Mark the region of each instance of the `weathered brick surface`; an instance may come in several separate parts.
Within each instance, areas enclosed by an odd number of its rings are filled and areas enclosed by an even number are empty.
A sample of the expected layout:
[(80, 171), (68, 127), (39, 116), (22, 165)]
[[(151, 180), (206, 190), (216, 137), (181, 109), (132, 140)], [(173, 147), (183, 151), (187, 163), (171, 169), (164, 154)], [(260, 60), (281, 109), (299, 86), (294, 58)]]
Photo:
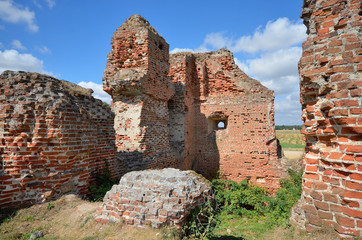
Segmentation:
[(91, 97), (92, 90), (83, 88), (64, 80), (60, 81), (52, 77), (36, 73), (4, 71), (0, 76), (0, 208), (18, 207), (50, 198), (71, 191), (83, 195), (87, 193), (92, 171), (103, 169), (107, 161), (114, 177), (119, 177), (125, 167), (117, 163), (115, 146), (114, 142), (113, 115), (109, 108), (100, 101)]
[(112, 108), (115, 115), (116, 143), (120, 158), (126, 167), (126, 171), (130, 171), (153, 168), (176, 167), (175, 157), (170, 147), (168, 139), (169, 132), (168, 125), (169, 116), (167, 102), (174, 92), (168, 77), (169, 61), (169, 47), (166, 42), (147, 21), (138, 15), (133, 15), (117, 29), (112, 38), (112, 50), (108, 55), (107, 64), (103, 80), (104, 90), (112, 96)]
[[(209, 178), (216, 175), (219, 169), (226, 178), (239, 181), (247, 178), (274, 191), (279, 187), (279, 179), (286, 175), (280, 168), (280, 160), (277, 154), (277, 142), (274, 129), (274, 93), (242, 72), (234, 62), (232, 53), (224, 49), (215, 52), (195, 54), (181, 53), (169, 57), (167, 43), (146, 20), (138, 15), (134, 15), (118, 28), (112, 39), (112, 49), (108, 56), (103, 82), (105, 91), (112, 95), (112, 105), (115, 115), (116, 142), (120, 157), (123, 159), (128, 171), (142, 169), (172, 167), (194, 170)], [(225, 129), (217, 129), (218, 121), (224, 121), (226, 125)]]
[[(224, 177), (237, 181), (247, 179), (275, 191), (279, 186), (278, 180), (286, 174), (280, 168), (281, 164), (277, 154), (277, 144), (274, 128), (274, 93), (262, 85), (257, 81), (249, 77), (239, 69), (235, 63), (231, 52), (222, 48), (215, 52), (194, 54), (190, 53), (178, 53), (170, 56), (170, 77), (175, 86), (176, 92), (169, 105), (170, 111), (170, 129), (172, 129), (170, 139), (174, 147), (184, 146), (184, 151), (180, 159), (184, 158), (183, 167), (187, 169), (192, 169), (208, 177), (214, 176), (220, 169)], [(217, 128), (217, 123), (222, 120), (227, 126), (223, 129)]]
[(362, 229), (359, 222), (362, 217), (362, 176), (361, 157), (362, 153), (361, 142), (361, 116), (362, 102), (361, 91), (362, 87), (361, 60), (361, 38), (362, 32), (361, 9), (361, 1), (351, 0), (319, 0), (315, 1), (305, 0), (303, 5), (302, 16), (307, 27), (309, 35), (303, 46), (303, 55), (299, 64), (301, 83), (301, 101), (303, 108), (302, 118), (305, 124), (302, 132), (305, 136), (306, 146), (304, 161), (303, 192), (300, 204), (305, 213), (305, 219), (299, 223), (306, 221), (305, 227), (312, 230), (324, 225), (332, 226), (339, 232), (342, 237), (362, 236)]
[(209, 182), (204, 178), (196, 174), (192, 171), (181, 171), (177, 169), (169, 168), (159, 170), (154, 170), (136, 171), (125, 174), (121, 179), (118, 185), (114, 185), (111, 190), (106, 193), (102, 206), (98, 208), (94, 216), (95, 220), (102, 223), (115, 222), (123, 222), (127, 224), (136, 226), (149, 225), (156, 228), (167, 225), (174, 225), (179, 228), (185, 223), (187, 217), (192, 209), (205, 202), (206, 198), (212, 200), (211, 190)]

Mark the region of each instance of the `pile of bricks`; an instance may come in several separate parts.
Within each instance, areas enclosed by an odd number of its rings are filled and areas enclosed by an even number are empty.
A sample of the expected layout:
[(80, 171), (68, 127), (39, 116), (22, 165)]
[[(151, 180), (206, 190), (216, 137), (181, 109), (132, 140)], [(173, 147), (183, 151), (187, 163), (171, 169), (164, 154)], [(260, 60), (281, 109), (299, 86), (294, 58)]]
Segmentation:
[(18, 207), (49, 199), (68, 192), (73, 192), (83, 195), (87, 194), (89, 183), (92, 179), (91, 172), (104, 169), (107, 161), (113, 177), (119, 177), (123, 172), (124, 167), (118, 163), (116, 156), (117, 151), (114, 143), (113, 114), (108, 106), (91, 96), (92, 91), (63, 80), (61, 81), (49, 76), (35, 73), (5, 71), (0, 76), (0, 208)]
[(362, 127), (362, 73), (362, 54), (361, 43), (362, 29), (361, 12), (362, 4), (360, 0), (321, 0), (317, 1), (305, 0), (303, 6), (302, 17), (308, 30), (309, 35), (303, 46), (303, 53), (299, 67), (301, 82), (301, 101), (303, 108), (302, 118), (304, 122), (303, 132), (306, 143), (306, 151), (304, 157), (303, 193), (299, 204), (293, 211), (292, 220), (304, 227), (309, 231), (313, 231), (325, 226), (333, 227), (343, 238), (351, 238), (362, 235), (362, 147), (361, 143)]
[(102, 223), (115, 222), (123, 222), (130, 225), (140, 226), (147, 225), (157, 228), (167, 225), (173, 225), (179, 228), (185, 223), (187, 217), (192, 209), (205, 202), (208, 198), (212, 199), (210, 184), (206, 179), (192, 171), (181, 171), (177, 169), (169, 168), (159, 170), (154, 170), (136, 171), (125, 174), (121, 179), (119, 185), (114, 185), (104, 198), (102, 206), (98, 208), (94, 216), (95, 220)]

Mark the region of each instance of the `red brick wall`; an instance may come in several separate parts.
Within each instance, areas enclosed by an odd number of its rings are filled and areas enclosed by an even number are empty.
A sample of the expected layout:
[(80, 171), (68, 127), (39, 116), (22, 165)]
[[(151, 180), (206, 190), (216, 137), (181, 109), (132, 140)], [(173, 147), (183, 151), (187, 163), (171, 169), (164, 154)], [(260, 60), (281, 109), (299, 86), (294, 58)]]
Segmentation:
[(139, 170), (153, 168), (176, 167), (175, 154), (172, 152), (168, 138), (169, 134), (168, 123), (169, 119), (168, 108), (168, 100), (174, 93), (168, 78), (169, 60), (169, 46), (166, 42), (147, 21), (138, 15), (133, 15), (117, 29), (112, 38), (112, 51), (108, 54), (107, 65), (103, 80), (104, 90), (112, 96), (112, 108), (115, 113), (116, 144), (118, 151), (118, 157), (124, 164), (127, 171)]
[(362, 33), (361, 0), (321, 0), (315, 1), (305, 0), (303, 6), (302, 17), (308, 29), (309, 36), (303, 45), (303, 55), (299, 64), (301, 83), (301, 101), (303, 108), (302, 118), (304, 122), (303, 132), (306, 142), (306, 151), (304, 157), (303, 191), (300, 204), (305, 214), (307, 231), (312, 231), (325, 225), (333, 227), (343, 237), (362, 236), (362, 147), (361, 143), (362, 129), (362, 109), (361, 105), (362, 73), (362, 61), (361, 37)]
[[(235, 65), (231, 52), (222, 49), (216, 52), (198, 54), (180, 53), (172, 55), (170, 59), (170, 78), (176, 87), (176, 94), (172, 100), (171, 119), (175, 119), (169, 126), (174, 129), (179, 129), (177, 133), (171, 136), (171, 141), (177, 135), (179, 139), (178, 144), (182, 143), (185, 147), (183, 167), (195, 170), (208, 177), (214, 176), (220, 169), (224, 177), (237, 181), (247, 179), (275, 191), (279, 186), (279, 179), (286, 176), (280, 167), (280, 160), (277, 155), (277, 146), (274, 127), (274, 97), (273, 92), (264, 87), (257, 81), (250, 78)], [(220, 129), (216, 130), (215, 126), (218, 120), (226, 120), (227, 124), (226, 129)]]
[(65, 81), (60, 81), (52, 77), (35, 73), (16, 72), (6, 71), (0, 77), (0, 208), (18, 207), (44, 200), (71, 191), (83, 195), (88, 192), (89, 183), (92, 179), (91, 172), (103, 169), (107, 161), (114, 177), (120, 177), (123, 167), (117, 161), (115, 157), (116, 150), (114, 142), (113, 115), (109, 108), (100, 101), (90, 96), (91, 92), (76, 85)]

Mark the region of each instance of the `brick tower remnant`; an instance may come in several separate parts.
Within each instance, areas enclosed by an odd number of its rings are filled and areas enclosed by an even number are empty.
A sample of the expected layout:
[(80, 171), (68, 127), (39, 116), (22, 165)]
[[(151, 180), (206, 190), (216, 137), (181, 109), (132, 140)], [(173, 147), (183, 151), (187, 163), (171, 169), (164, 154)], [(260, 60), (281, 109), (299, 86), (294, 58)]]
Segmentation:
[(17, 208), (56, 197), (68, 192), (84, 195), (88, 193), (88, 187), (93, 178), (92, 172), (103, 169), (108, 165), (113, 177), (120, 177), (124, 167), (117, 163), (113, 124), (113, 114), (110, 108), (91, 96), (93, 90), (83, 88), (75, 84), (45, 75), (36, 73), (5, 71), (0, 76), (0, 209), (7, 208)]
[(146, 20), (138, 15), (133, 15), (117, 29), (112, 38), (112, 48), (108, 56), (103, 81), (104, 90), (112, 96), (112, 107), (115, 117), (116, 145), (119, 153), (119, 157), (125, 164), (127, 171), (139, 170), (153, 168), (176, 167), (175, 157), (170, 147), (168, 139), (169, 133), (168, 125), (169, 117), (167, 103), (173, 94), (173, 88), (168, 77), (169, 65), (169, 46), (166, 42)]
[(303, 5), (302, 16), (307, 27), (309, 36), (303, 45), (303, 54), (299, 64), (299, 68), (301, 83), (301, 101), (303, 108), (302, 118), (304, 122), (303, 132), (306, 142), (306, 151), (304, 157), (303, 193), (299, 202), (293, 209), (291, 220), (310, 231), (326, 226), (332, 227), (344, 238), (362, 237), (362, 147), (361, 143), (362, 129), (362, 66), (361, 59), (362, 51), (361, 47), (362, 25), (361, 16), (362, 2), (358, 0), (305, 0)]

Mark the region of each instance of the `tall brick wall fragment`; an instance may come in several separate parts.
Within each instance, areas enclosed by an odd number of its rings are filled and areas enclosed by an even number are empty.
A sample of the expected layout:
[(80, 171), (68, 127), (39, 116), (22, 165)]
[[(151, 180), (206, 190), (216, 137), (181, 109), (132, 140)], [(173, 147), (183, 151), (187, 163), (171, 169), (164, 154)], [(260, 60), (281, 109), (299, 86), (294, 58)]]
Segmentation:
[[(170, 115), (173, 120), (170, 124), (170, 129), (174, 129), (170, 139), (178, 144), (184, 146), (183, 155), (184, 159), (183, 166), (187, 169), (192, 169), (208, 177), (215, 176), (220, 169), (224, 178), (240, 181), (246, 179), (275, 191), (279, 188), (279, 179), (286, 176), (277, 154), (277, 144), (274, 127), (274, 93), (262, 85), (257, 81), (249, 77), (238, 68), (234, 61), (232, 53), (224, 48), (215, 52), (194, 54), (190, 53), (178, 53), (170, 56), (170, 79), (175, 84), (176, 94), (171, 100), (171, 106)], [(226, 126), (222, 130), (216, 126), (222, 120)]]
[(119, 157), (126, 167), (126, 171), (139, 170), (153, 168), (178, 167), (168, 139), (169, 134), (168, 123), (169, 119), (168, 106), (168, 101), (174, 93), (171, 83), (168, 77), (169, 65), (169, 46), (166, 42), (146, 20), (138, 15), (133, 15), (117, 29), (112, 38), (112, 49), (108, 56), (103, 81), (104, 90), (112, 96), (112, 107), (115, 117), (116, 143)]
[(102, 170), (108, 162), (113, 177), (120, 177), (124, 167), (117, 162), (113, 124), (113, 115), (109, 108), (99, 100), (94, 99), (91, 95), (92, 91), (63, 80), (60, 81), (52, 77), (36, 73), (4, 71), (0, 76), (0, 208), (6, 208), (19, 207), (52, 198), (67, 192), (73, 192), (83, 195), (88, 193), (88, 187), (92, 177), (91, 173), (97, 170)]
[(362, 5), (361, 0), (305, 0), (303, 5), (302, 16), (307, 27), (309, 36), (303, 45), (303, 54), (299, 64), (299, 68), (301, 83), (301, 102), (303, 107), (302, 118), (304, 122), (303, 132), (306, 143), (304, 158), (303, 192), (299, 203), (293, 210), (292, 220), (309, 231), (315, 230), (325, 226), (333, 227), (343, 238), (362, 237), (362, 146), (361, 142), (362, 134), (362, 55), (361, 43), (362, 29), (361, 13)]

